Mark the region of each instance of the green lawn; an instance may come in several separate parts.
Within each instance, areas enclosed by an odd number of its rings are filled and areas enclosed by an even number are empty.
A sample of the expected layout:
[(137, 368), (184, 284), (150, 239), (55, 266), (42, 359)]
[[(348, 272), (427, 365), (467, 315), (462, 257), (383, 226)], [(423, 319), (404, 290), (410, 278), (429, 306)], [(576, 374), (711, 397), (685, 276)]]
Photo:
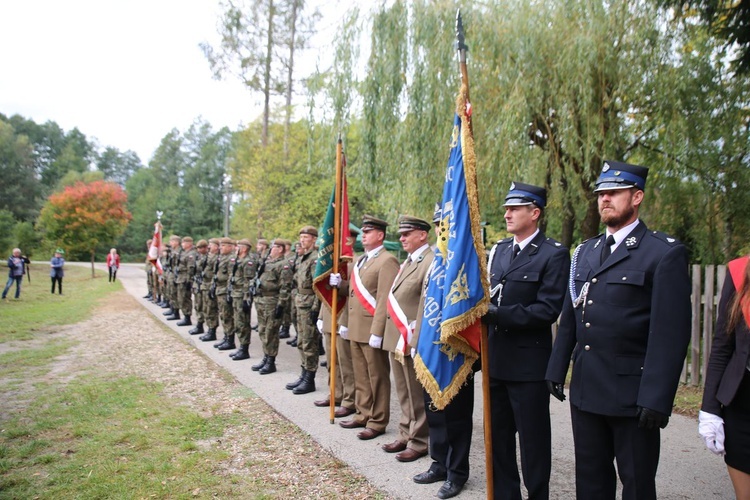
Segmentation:
[[(75, 323), (85, 319), (101, 297), (109, 292), (122, 289), (122, 285), (117, 281), (114, 285), (105, 281), (106, 274), (102, 271), (97, 271), (97, 278), (92, 279), (90, 267), (66, 265), (62, 296), (50, 293), (51, 285), (48, 268), (41, 264), (32, 264), (31, 275), (31, 282), (24, 278), (19, 301), (14, 299), (15, 285), (9, 290), (7, 298), (0, 302), (0, 318), (2, 318), (2, 327), (0, 331), (0, 343), (17, 340), (29, 340), (39, 333), (49, 331), (50, 327)], [(7, 278), (6, 276), (3, 280), (3, 287)]]

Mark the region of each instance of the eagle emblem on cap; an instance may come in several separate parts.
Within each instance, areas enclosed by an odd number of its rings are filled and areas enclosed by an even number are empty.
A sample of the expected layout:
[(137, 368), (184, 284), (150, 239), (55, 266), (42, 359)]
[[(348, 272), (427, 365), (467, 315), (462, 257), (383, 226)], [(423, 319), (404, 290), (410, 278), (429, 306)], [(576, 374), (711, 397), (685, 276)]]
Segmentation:
[(510, 186), (510, 190), (515, 190), (515, 184), (513, 181)]
[(610, 166), (609, 165), (605, 163), (602, 169), (602, 173), (603, 173), (607, 172), (610, 168)]

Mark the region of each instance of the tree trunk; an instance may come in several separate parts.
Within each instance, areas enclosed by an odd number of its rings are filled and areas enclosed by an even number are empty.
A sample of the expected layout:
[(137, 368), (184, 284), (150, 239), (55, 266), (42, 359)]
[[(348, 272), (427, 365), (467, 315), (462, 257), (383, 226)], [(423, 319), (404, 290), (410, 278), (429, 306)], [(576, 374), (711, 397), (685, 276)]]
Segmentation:
[(288, 66), (286, 96), (286, 113), (284, 127), (284, 159), (288, 161), (289, 151), (289, 145), (290, 125), (292, 110), (293, 78), (295, 43), (297, 15), (299, 4), (299, 0), (293, 0), (292, 5), (292, 10), (290, 18), (290, 26), (289, 57)]
[(595, 193), (591, 193), (592, 197), (589, 194), (587, 201), (588, 201), (586, 213), (581, 225), (581, 230), (583, 240), (596, 236), (599, 232), (600, 216), (598, 209), (598, 200)]
[(92, 249), (91, 252), (91, 264), (92, 280), (95, 276), (95, 266), (94, 268), (95, 260), (95, 250)]
[(270, 116), (270, 112), (271, 72), (271, 65), (273, 49), (273, 29), (274, 7), (273, 0), (270, 0), (268, 6), (268, 20), (267, 43), (267, 47), (264, 72), (264, 105), (262, 131), (262, 145), (265, 147), (268, 143), (268, 129)]

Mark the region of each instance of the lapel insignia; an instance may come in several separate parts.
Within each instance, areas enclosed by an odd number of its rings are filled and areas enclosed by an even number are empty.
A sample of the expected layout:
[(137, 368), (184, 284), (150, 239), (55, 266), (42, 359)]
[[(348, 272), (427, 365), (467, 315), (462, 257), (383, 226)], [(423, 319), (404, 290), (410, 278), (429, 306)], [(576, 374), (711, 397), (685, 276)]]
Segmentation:
[(555, 242), (555, 246), (560, 247), (561, 245), (561, 243), (559, 242)]
[(598, 239), (595, 244), (593, 248), (595, 249), (598, 248), (598, 247), (602, 241), (601, 239)]
[(416, 262), (418, 263), (421, 262), (424, 258), (424, 254), (420, 254), (421, 255), (417, 258)]
[(633, 236), (630, 237), (625, 240), (625, 243), (628, 248), (629, 247), (635, 245), (637, 242), (637, 238)]

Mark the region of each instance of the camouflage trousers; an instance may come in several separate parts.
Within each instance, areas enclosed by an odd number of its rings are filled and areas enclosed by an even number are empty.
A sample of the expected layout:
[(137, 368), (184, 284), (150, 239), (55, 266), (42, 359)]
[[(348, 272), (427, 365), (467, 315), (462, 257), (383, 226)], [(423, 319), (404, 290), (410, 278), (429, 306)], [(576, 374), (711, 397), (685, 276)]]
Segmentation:
[(246, 312), (242, 309), (243, 299), (242, 295), (233, 295), (233, 318), (235, 329), (240, 345), (250, 345), (251, 339), (250, 311)]
[(263, 348), (264, 355), (276, 357), (278, 355), (279, 343), (279, 329), (282, 318), (275, 318), (275, 311), (278, 300), (278, 296), (258, 296), (255, 300), (256, 309), (258, 317), (258, 329)]
[(308, 371), (317, 371), (319, 360), (319, 338), (320, 334), (315, 325), (310, 324), (310, 314), (311, 308), (308, 306), (303, 306), (298, 303), (296, 308), (297, 314), (297, 321), (296, 325), (297, 331), (297, 346), (300, 354), (301, 366)]
[(292, 312), (294, 308), (291, 297), (290, 297), (282, 303), (283, 309), (283, 314), (281, 322), (281, 325), (288, 327), (292, 322)]
[(200, 323), (204, 323), (205, 318), (204, 315), (203, 306), (205, 298), (207, 292), (202, 292), (197, 285), (193, 287), (193, 300), (196, 314), (197, 322)]
[(234, 316), (232, 304), (229, 304), (226, 299), (228, 295), (224, 294), (217, 296), (217, 300), (221, 319), (221, 322), (225, 335), (232, 335), (235, 333), (234, 328), (234, 322), (233, 320)]
[(210, 328), (217, 328), (219, 325), (219, 307), (217, 299), (211, 299), (208, 294), (208, 290), (202, 290), (203, 298), (203, 315), (206, 325)]
[(177, 302), (181, 311), (182, 311), (183, 315), (190, 316), (192, 313), (193, 306), (192, 297), (192, 284), (188, 282), (189, 283), (176, 283), (175, 286), (177, 290)]

